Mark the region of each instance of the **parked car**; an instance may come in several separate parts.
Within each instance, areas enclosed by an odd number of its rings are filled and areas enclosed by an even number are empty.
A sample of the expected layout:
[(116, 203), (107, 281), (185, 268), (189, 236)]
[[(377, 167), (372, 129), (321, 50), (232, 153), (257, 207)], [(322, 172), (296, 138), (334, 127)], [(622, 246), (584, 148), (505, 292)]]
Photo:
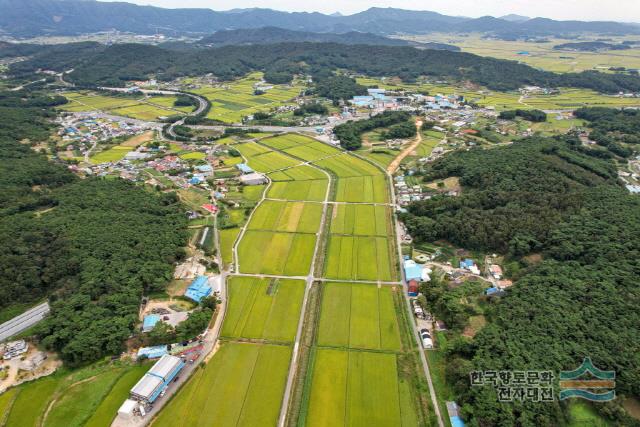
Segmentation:
[(430, 338), (431, 338), (431, 336), (429, 330), (425, 328), (424, 328), (420, 330), (420, 334), (421, 336), (426, 335)]
[(424, 335), (421, 335), (423, 347), (426, 349), (432, 349), (433, 347), (433, 342), (431, 338), (426, 334), (422, 334)]

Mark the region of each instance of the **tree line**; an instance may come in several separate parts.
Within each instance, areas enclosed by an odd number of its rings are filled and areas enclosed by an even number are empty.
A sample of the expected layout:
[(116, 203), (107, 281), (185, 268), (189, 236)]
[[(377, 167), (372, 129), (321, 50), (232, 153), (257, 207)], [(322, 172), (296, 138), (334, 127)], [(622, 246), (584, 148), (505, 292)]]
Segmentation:
[[(556, 401), (548, 404), (528, 402), (499, 403), (495, 387), (470, 387), (469, 375), (472, 370), (550, 370), (556, 373), (577, 368), (585, 357), (590, 357), (598, 368), (616, 371), (616, 402), (593, 404), (602, 415), (617, 425), (639, 425), (625, 413), (620, 403), (625, 396), (639, 396), (640, 389), (640, 316), (637, 309), (640, 298), (637, 276), (640, 250), (640, 199), (628, 193), (617, 180), (616, 168), (611, 161), (592, 154), (573, 135), (553, 138), (529, 138), (506, 147), (455, 153), (437, 161), (421, 172), (427, 181), (458, 177), (462, 186), (461, 195), (456, 197), (436, 196), (430, 200), (412, 203), (403, 219), (417, 242), (445, 239), (465, 248), (506, 253), (510, 275), (516, 282), (501, 298), (489, 300), (485, 312), (488, 323), (473, 339), (458, 338), (445, 345), (447, 382), (454, 388), (465, 421), (471, 425), (567, 425), (570, 421), (568, 404)], [(461, 290), (442, 287), (437, 281), (425, 290), (454, 327), (463, 328), (469, 314), (459, 303)]]
[[(343, 124), (336, 126), (333, 131), (335, 136), (339, 140), (342, 147), (347, 150), (356, 150), (362, 146), (362, 134), (369, 131), (379, 128), (388, 127), (393, 125), (400, 126), (405, 122), (410, 122), (415, 136), (416, 128), (411, 119), (411, 115), (407, 112), (395, 111), (386, 111), (367, 119), (356, 121), (349, 121)], [(392, 132), (395, 135), (406, 133), (405, 128), (397, 128)]]
[[(173, 263), (184, 257), (187, 221), (176, 195), (150, 192), (129, 182), (94, 178), (78, 179), (64, 167), (48, 161), (45, 156), (33, 151), (30, 145), (48, 140), (51, 130), (50, 118), (55, 114), (48, 109), (18, 105), (0, 109), (0, 309), (15, 303), (31, 303), (47, 297), (51, 305), (51, 313), (37, 328), (37, 334), (45, 347), (57, 351), (65, 362), (76, 366), (120, 351), (138, 321), (138, 309), (142, 295), (147, 292), (162, 290), (172, 276)], [(18, 95), (26, 105), (37, 101), (40, 95), (23, 92)], [(9, 99), (13, 94), (1, 93), (0, 99)]]
[(14, 77), (23, 77), (41, 69), (64, 71), (74, 69), (67, 77), (79, 86), (122, 86), (126, 81), (146, 79), (152, 75), (165, 81), (182, 76), (212, 73), (222, 79), (233, 79), (254, 71), (263, 71), (270, 81), (283, 82), (300, 72), (311, 74), (341, 70), (372, 76), (396, 76), (410, 83), (421, 76), (458, 81), (470, 81), (494, 90), (513, 90), (529, 85), (548, 87), (573, 87), (591, 89), (605, 93), (640, 92), (640, 76), (620, 74), (607, 74), (594, 71), (559, 74), (540, 70), (512, 61), (477, 56), (469, 53), (418, 49), (400, 46), (363, 46), (326, 43), (288, 43), (265, 45), (231, 46), (190, 50), (170, 50), (155, 46), (135, 44), (120, 44), (109, 46), (88, 42), (51, 46), (37, 51), (29, 60), (11, 64), (10, 71)]

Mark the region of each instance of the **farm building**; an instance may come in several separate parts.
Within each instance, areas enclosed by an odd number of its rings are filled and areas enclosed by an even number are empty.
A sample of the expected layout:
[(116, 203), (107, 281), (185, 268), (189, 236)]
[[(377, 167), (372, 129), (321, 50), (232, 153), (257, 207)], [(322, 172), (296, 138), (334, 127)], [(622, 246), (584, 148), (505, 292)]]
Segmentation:
[(422, 276), (422, 266), (415, 263), (415, 261), (409, 259), (404, 261), (404, 265), (405, 279), (408, 281), (416, 280), (420, 280)]
[(155, 326), (161, 319), (159, 315), (155, 314), (151, 314), (144, 317), (143, 322), (142, 331), (145, 332), (151, 331)]
[(184, 295), (185, 297), (189, 298), (198, 303), (204, 298), (208, 296), (212, 293), (212, 288), (209, 286), (208, 281), (209, 280), (208, 276), (199, 276), (193, 281), (187, 289)]
[(240, 181), (245, 185), (259, 185), (264, 184), (268, 181), (264, 175), (257, 173), (250, 173), (252, 174), (247, 174), (240, 176)]
[(237, 165), (236, 166), (236, 167), (241, 173), (246, 174), (250, 174), (254, 173), (254, 170), (246, 164), (245, 163), (241, 163)]
[(185, 364), (180, 358), (169, 355), (164, 355), (138, 382), (130, 391), (130, 395), (133, 400), (149, 403), (153, 403), (161, 393), (177, 375), (181, 371)]
[(418, 296), (419, 288), (418, 282), (415, 280), (411, 280), (408, 284), (408, 296), (412, 297), (416, 297)]
[(151, 359), (159, 358), (168, 353), (166, 345), (158, 345), (160, 346), (146, 347), (142, 347), (138, 349), (137, 356), (138, 359), (145, 357)]

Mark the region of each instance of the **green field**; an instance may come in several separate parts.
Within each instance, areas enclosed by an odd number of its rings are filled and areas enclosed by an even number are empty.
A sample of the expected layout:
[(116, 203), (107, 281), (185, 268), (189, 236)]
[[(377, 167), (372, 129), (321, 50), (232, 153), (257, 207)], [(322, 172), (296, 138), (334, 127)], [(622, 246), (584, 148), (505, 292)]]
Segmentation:
[(300, 93), (304, 86), (298, 82), (288, 85), (274, 85), (262, 95), (254, 95), (254, 85), (259, 83), (262, 78), (262, 73), (252, 73), (241, 79), (228, 83), (228, 82), (215, 86), (205, 86), (192, 91), (205, 97), (211, 102), (212, 107), (207, 117), (216, 120), (227, 123), (240, 123), (243, 117), (259, 112), (267, 112), (276, 107), (287, 105), (296, 105), (293, 101)]
[[(315, 356), (308, 410), (305, 419), (305, 425), (311, 427), (325, 427), (348, 426), (354, 427), (391, 426), (409, 427), (408, 420), (414, 421), (415, 417), (410, 406), (401, 402), (401, 397), (396, 358), (396, 354), (374, 353), (359, 351), (347, 351), (328, 349), (318, 349)], [(406, 392), (401, 395), (406, 400)]]
[(4, 426), (11, 427), (41, 426), (50, 427), (77, 427), (81, 426), (106, 427), (110, 425), (119, 407), (128, 396), (130, 388), (140, 379), (149, 368), (149, 363), (140, 365), (94, 365), (75, 371), (62, 370), (50, 376), (21, 385), (0, 396), (0, 412), (7, 417)]
[(231, 228), (219, 230), (220, 248), (222, 259), (224, 263), (228, 265), (233, 262), (233, 246), (237, 237), (240, 233), (241, 229), (239, 228)]
[(246, 426), (276, 426), (278, 418), (292, 350), (289, 346), (224, 342), (209, 362), (202, 368), (197, 370), (189, 381), (167, 405), (151, 425), (158, 427), (195, 426), (217, 427)]
[(123, 146), (119, 145), (100, 152), (90, 157), (90, 163), (97, 164), (111, 162), (116, 162), (122, 160), (129, 152), (133, 150), (133, 147)]
[(323, 172), (320, 169), (305, 165), (298, 166), (281, 171), (278, 171), (268, 174), (272, 181), (277, 182), (295, 181), (316, 180), (328, 180), (327, 175)]
[(295, 181), (273, 182), (268, 191), (267, 197), (277, 199), (292, 200), (315, 201), (323, 201), (326, 194), (327, 180), (307, 180), (305, 181)]
[(201, 160), (206, 158), (206, 154), (202, 152), (196, 151), (192, 151), (194, 152), (187, 152), (181, 153), (180, 152), (179, 157), (184, 160)]
[(259, 172), (267, 173), (294, 166), (300, 164), (300, 161), (294, 159), (279, 152), (272, 151), (268, 148), (259, 145), (254, 142), (247, 143), (239, 144), (234, 147), (248, 159), (247, 163), (250, 167)]
[(141, 120), (154, 121), (161, 117), (165, 117), (173, 115), (187, 113), (191, 112), (193, 108), (189, 107), (173, 107), (173, 103), (177, 97), (169, 96), (162, 96), (146, 98), (143, 96), (138, 97), (110, 96), (105, 93), (88, 91), (81, 91), (77, 92), (65, 92), (64, 95), (70, 102), (58, 108), (66, 111), (75, 112), (99, 110), (110, 114), (124, 116)]
[(248, 230), (241, 239), (238, 249), (238, 255), (240, 259), (240, 272), (247, 273), (298, 276), (306, 276), (309, 272), (315, 246), (316, 238), (315, 234), (287, 233), (280, 233), (268, 231), (262, 231)]
[(388, 200), (388, 188), (386, 178), (382, 171), (366, 161), (350, 155), (344, 154), (342, 155), (333, 157), (315, 162), (317, 166), (324, 168), (332, 172), (337, 178), (335, 200), (339, 202), (362, 203), (386, 203)]
[(322, 303), (317, 342), (319, 346), (325, 346), (380, 350), (390, 350), (397, 351), (401, 350), (400, 332), (395, 310), (393, 292), (402, 292), (401, 289), (396, 290), (390, 286), (379, 287), (373, 284), (337, 283), (328, 282), (323, 285)]
[(390, 240), (385, 237), (363, 236), (353, 236), (331, 235), (329, 239), (325, 268), (325, 277), (330, 279), (376, 281), (391, 281), (396, 280), (397, 276), (395, 269), (395, 254), (390, 248)]
[(390, 220), (390, 213), (387, 207), (380, 205), (352, 204), (340, 204), (333, 207), (330, 230), (332, 234), (370, 236), (385, 236), (392, 235), (389, 228)]
[(265, 200), (254, 212), (248, 227), (251, 230), (262, 230), (283, 232), (314, 233), (318, 232), (319, 227), (322, 214), (322, 205), (317, 203), (290, 202)]
[(304, 291), (305, 282), (298, 280), (276, 279), (262, 279), (250, 277), (234, 277), (229, 280), (228, 286), (229, 292), (229, 302), (221, 335), (224, 337), (254, 339), (260, 339), (283, 342), (292, 342), (295, 337)]

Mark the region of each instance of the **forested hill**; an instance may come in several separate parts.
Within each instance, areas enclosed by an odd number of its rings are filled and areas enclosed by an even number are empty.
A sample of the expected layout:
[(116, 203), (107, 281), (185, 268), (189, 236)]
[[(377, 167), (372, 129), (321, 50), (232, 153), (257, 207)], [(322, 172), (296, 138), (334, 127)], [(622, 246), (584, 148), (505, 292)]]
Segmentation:
[(640, 395), (640, 313), (637, 309), (640, 302), (640, 198), (629, 194), (617, 181), (615, 169), (610, 161), (591, 157), (590, 149), (581, 147), (576, 139), (569, 137), (554, 140), (533, 138), (502, 148), (457, 153), (438, 161), (426, 171), (426, 179), (459, 176), (463, 187), (460, 197), (438, 198), (414, 204), (404, 219), (417, 240), (449, 239), (463, 247), (489, 251), (504, 251), (508, 258), (508, 270), (517, 281), (500, 300), (494, 300), (486, 312), (488, 323), (471, 341), (459, 341), (449, 346), (447, 356), (447, 380), (455, 387), (465, 420), (471, 425), (567, 425), (567, 406), (560, 403), (499, 403), (493, 387), (469, 387), (469, 373), (473, 370), (548, 370), (556, 372), (575, 369), (585, 357), (590, 357), (598, 368), (616, 371), (616, 401), (594, 406), (616, 425), (636, 425), (619, 406), (624, 397)]
[(50, 130), (48, 106), (60, 103), (57, 98), (37, 97), (25, 92), (3, 92), (0, 98), (0, 310), (14, 303), (33, 303), (49, 296), (52, 308), (51, 314), (39, 327), (38, 333), (46, 347), (59, 351), (65, 362), (79, 364), (120, 352), (137, 321), (138, 309), (143, 292), (160, 289), (171, 279), (173, 262), (183, 256), (183, 247), (186, 241), (186, 219), (176, 197), (168, 194), (154, 193), (121, 180), (78, 179), (63, 167), (52, 163), (29, 147), (29, 143), (47, 142)]
[(68, 79), (80, 85), (123, 85), (126, 80), (144, 79), (153, 74), (163, 81), (179, 76), (211, 73), (223, 79), (231, 79), (255, 70), (283, 73), (308, 72), (312, 74), (343, 69), (372, 76), (397, 76), (409, 82), (424, 75), (433, 77), (472, 82), (497, 90), (513, 90), (526, 85), (587, 88), (610, 93), (622, 91), (640, 91), (640, 76), (601, 73), (593, 71), (578, 73), (558, 74), (542, 71), (517, 62), (477, 56), (469, 53), (417, 49), (408, 47), (342, 45), (330, 43), (288, 43), (258, 46), (231, 46), (191, 51), (172, 51), (148, 45), (125, 44), (106, 47), (93, 43), (59, 45), (40, 51), (29, 60), (13, 64), (10, 70), (15, 76), (24, 76), (39, 69), (62, 71), (74, 69)]
[(259, 44), (272, 44), (290, 42), (334, 43), (354, 45), (401, 46), (414, 46), (423, 48), (456, 51), (460, 51), (460, 47), (441, 43), (419, 43), (398, 39), (394, 39), (369, 33), (353, 31), (344, 33), (319, 33), (289, 30), (276, 27), (265, 27), (256, 29), (222, 30), (201, 39), (198, 44), (212, 45), (216, 47), (228, 45)]

